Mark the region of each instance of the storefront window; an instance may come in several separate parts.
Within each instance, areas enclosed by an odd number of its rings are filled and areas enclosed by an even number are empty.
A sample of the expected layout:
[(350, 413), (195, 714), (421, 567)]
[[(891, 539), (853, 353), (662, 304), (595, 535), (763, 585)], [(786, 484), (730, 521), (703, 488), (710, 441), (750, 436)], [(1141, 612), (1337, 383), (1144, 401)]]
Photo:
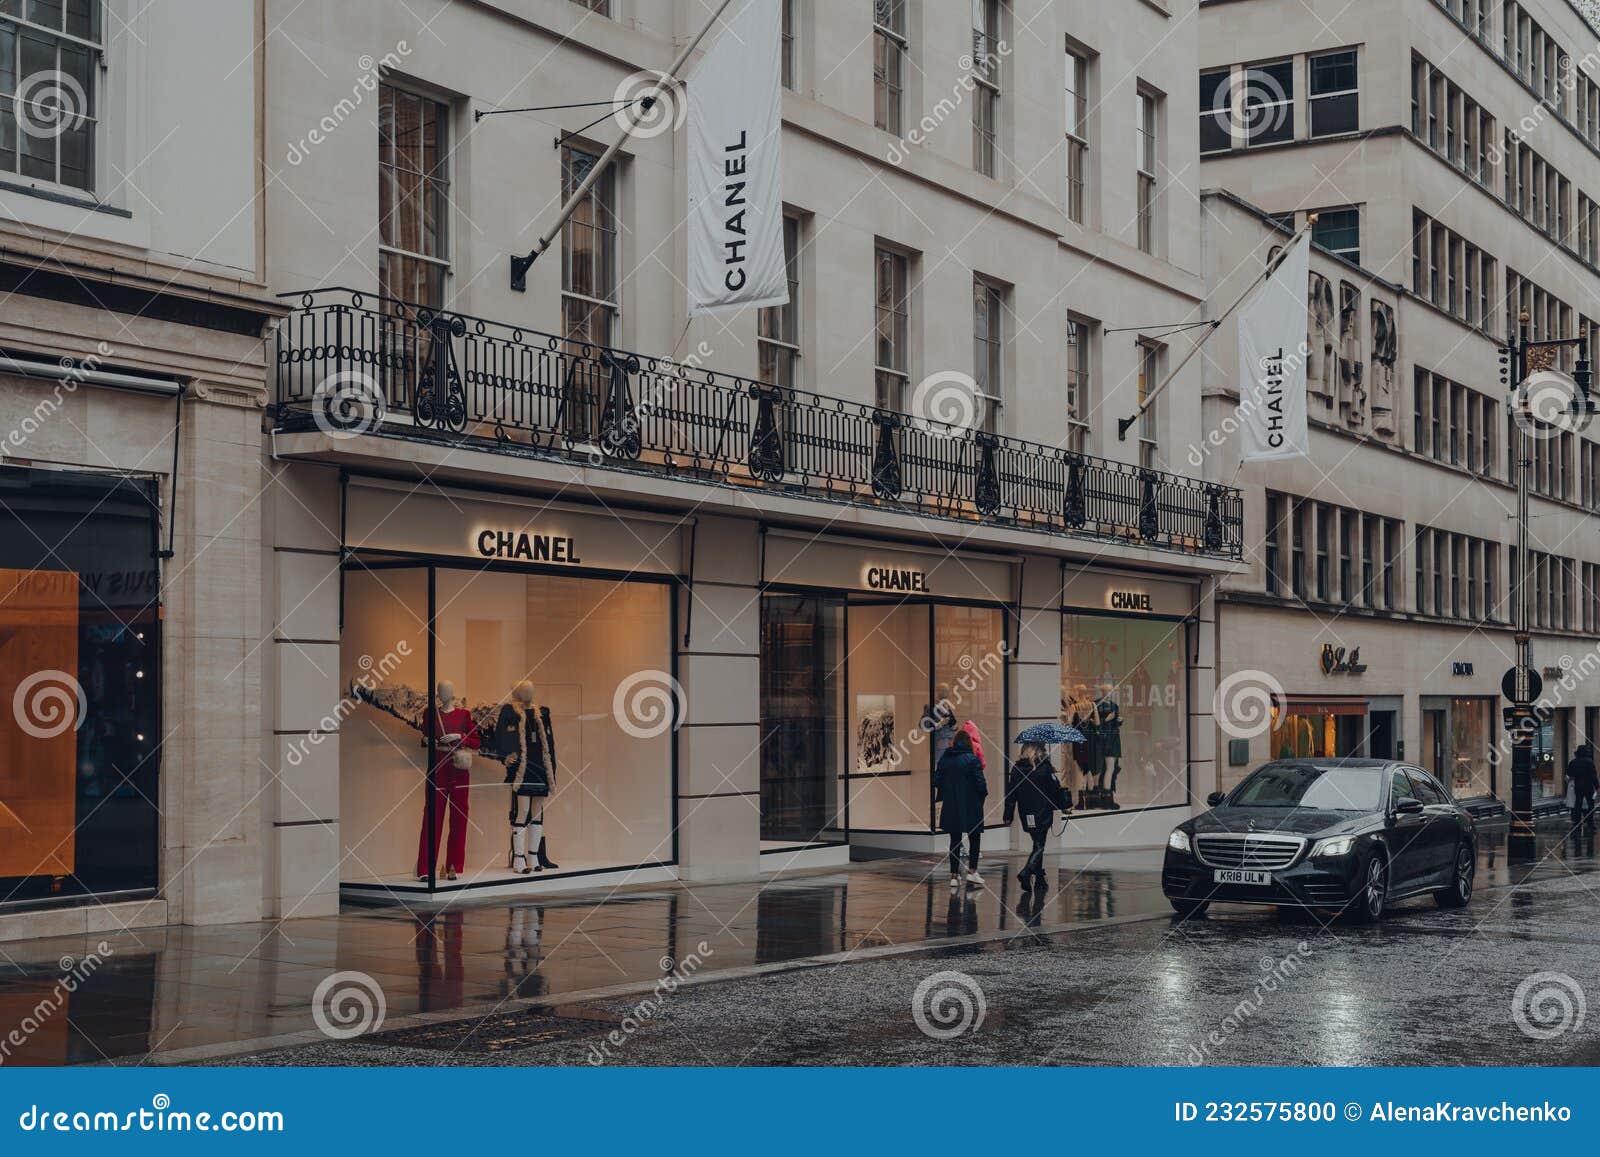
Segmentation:
[(1422, 742), (1424, 766), (1450, 789), (1453, 796), (1460, 799), (1493, 795), (1494, 700), (1487, 697), (1463, 697), (1446, 700), (1426, 697), (1422, 700)]
[(1272, 719), (1271, 750), (1274, 758), (1340, 758), (1360, 755), (1363, 736), (1366, 730), (1366, 703), (1336, 704), (1316, 704), (1291, 702), (1274, 710)]
[[(425, 570), (352, 570), (346, 577), (342, 666), (358, 706), (340, 730), (347, 883), (417, 886), (431, 866), (437, 883), (469, 885), (504, 884), (556, 872), (567, 874), (671, 862), (674, 858), (672, 780), (674, 729), (681, 706), (672, 680), (671, 587), (661, 583), (438, 567), (430, 574)], [(432, 794), (433, 839), (429, 837), (428, 710), (428, 606), (434, 616), (433, 684), (448, 683), (457, 698), (440, 720)], [(462, 743), (464, 758), (450, 757), (448, 735), (471, 736)], [(362, 675), (379, 676), (370, 690), (359, 687)]]
[(1559, 708), (1554, 710), (1549, 720), (1541, 725), (1534, 735), (1533, 766), (1533, 790), (1535, 800), (1564, 798), (1566, 789), (1565, 769), (1570, 757), (1568, 738), (1571, 726), (1572, 712), (1570, 708)]
[(155, 889), (158, 873), (161, 661), (158, 569), (155, 561), (158, 497), (155, 483), (96, 474), (0, 468), (0, 705), (0, 904)]
[[(1002, 812), (1007, 738), (1005, 734), (1003, 613), (997, 608), (938, 605), (858, 603), (848, 608), (849, 822), (851, 828), (887, 831), (928, 831), (936, 818), (931, 782), (932, 767), (950, 741), (950, 728), (932, 708), (942, 701), (956, 725), (972, 722), (977, 729), (984, 753), (989, 791), (986, 820), (997, 825)], [(937, 724), (925, 730), (923, 719)]]
[(1077, 727), (1086, 736), (1083, 744), (1066, 745), (1053, 755), (1079, 808), (1126, 808), (1183, 804), (1187, 800), (1186, 686), (1185, 625), (1178, 621), (1071, 614), (1063, 615), (1062, 721)]

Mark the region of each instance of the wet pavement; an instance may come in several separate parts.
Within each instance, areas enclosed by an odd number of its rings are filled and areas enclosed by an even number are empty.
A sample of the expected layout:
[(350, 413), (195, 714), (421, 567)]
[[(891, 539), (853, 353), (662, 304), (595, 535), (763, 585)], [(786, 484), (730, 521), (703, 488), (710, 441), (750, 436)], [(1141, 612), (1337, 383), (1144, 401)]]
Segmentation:
[[(431, 911), (347, 906), (339, 916), (203, 928), (176, 927), (0, 944), (0, 1064), (58, 1065), (132, 1060), (154, 1052), (156, 1059), (203, 1061), (246, 1043), (304, 1033), (319, 1040), (318, 989), (335, 973), (359, 972), (370, 978), (368, 1001), (380, 990), (387, 1025), (470, 1010), (476, 1013), (656, 981), (690, 959), (699, 975), (1016, 930), (1018, 926), (1016, 862), (996, 856), (983, 862), (988, 883), (952, 907), (944, 858), (927, 856), (885, 859), (824, 872), (791, 873), (753, 881), (563, 895), (546, 903), (500, 904)], [(1159, 857), (1149, 853), (1064, 856), (1056, 866), (1058, 885), (1036, 919), (1040, 924), (1066, 926), (1168, 911), (1159, 886)], [(20, 1046), (7, 1041), (11, 1029), (24, 1029)], [(342, 986), (323, 990), (326, 1009)]]
[[(1283, 1064), (1596, 1063), (1599, 1019), (1540, 1040), (1517, 1029), (1511, 998), (1530, 975), (1559, 971), (1581, 988), (1600, 989), (1600, 878), (1593, 839), (1567, 841), (1546, 835), (1536, 864), (1509, 866), (1495, 834), (1485, 840), (1477, 898), (1465, 912), (1442, 912), (1426, 899), (1400, 905), (1377, 930), (1325, 924), (1312, 917), (1219, 906), (1206, 919), (1173, 920), (1159, 890), (1159, 851), (1061, 857), (1043, 902), (1026, 899), (1013, 876), (1019, 857), (987, 858), (984, 889), (952, 898), (941, 859), (911, 856), (815, 874), (423, 913), (355, 908), (337, 917), (208, 929), (182, 928), (0, 945), (0, 1062), (18, 1064), (136, 1063), (443, 1064), (1146, 1063)], [(1537, 979), (1525, 994), (1538, 1034), (1563, 995)], [(947, 1041), (922, 1032), (912, 1006), (922, 985), (925, 1024), (942, 1034), (981, 1003), (983, 1020)], [(380, 990), (385, 1022), (352, 1040), (327, 1040), (362, 1020)], [(341, 973), (365, 974), (353, 998), (337, 1001)], [(20, 1047), (5, 1034), (26, 1027)]]
[(1589, 846), (1550, 842), (1537, 866), (1508, 869), (1496, 847), (1484, 856), (1486, 890), (1465, 910), (1443, 911), (1426, 898), (1404, 902), (1375, 928), (1325, 923), (1310, 915), (1218, 906), (1207, 917), (1099, 924), (1057, 935), (1022, 931), (999, 940), (561, 1007), (419, 1033), (387, 1033), (236, 1058), (233, 1064), (476, 1065), (973, 1065), (1592, 1065), (1600, 1061), (1600, 1007), (1588, 1009), (1588, 995), (1600, 996), (1600, 873)]

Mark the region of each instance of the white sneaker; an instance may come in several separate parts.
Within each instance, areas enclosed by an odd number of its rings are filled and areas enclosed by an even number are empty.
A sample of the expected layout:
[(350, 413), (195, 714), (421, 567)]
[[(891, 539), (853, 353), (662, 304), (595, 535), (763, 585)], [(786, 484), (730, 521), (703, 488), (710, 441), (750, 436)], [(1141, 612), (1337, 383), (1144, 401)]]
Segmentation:
[(976, 886), (981, 886), (983, 882), (982, 878), (976, 870), (967, 872), (966, 879), (968, 884)]
[(953, 874), (950, 879), (950, 887), (953, 889), (958, 889), (961, 884), (961, 877)]

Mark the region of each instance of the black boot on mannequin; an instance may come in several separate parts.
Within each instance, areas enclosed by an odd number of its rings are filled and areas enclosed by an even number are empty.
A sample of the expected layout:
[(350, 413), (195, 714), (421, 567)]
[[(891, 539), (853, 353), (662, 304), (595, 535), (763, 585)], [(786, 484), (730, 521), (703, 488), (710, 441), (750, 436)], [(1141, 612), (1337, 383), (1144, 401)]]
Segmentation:
[(550, 859), (547, 854), (545, 838), (541, 835), (537, 845), (536, 858), (540, 870), (549, 869), (558, 869), (559, 865)]

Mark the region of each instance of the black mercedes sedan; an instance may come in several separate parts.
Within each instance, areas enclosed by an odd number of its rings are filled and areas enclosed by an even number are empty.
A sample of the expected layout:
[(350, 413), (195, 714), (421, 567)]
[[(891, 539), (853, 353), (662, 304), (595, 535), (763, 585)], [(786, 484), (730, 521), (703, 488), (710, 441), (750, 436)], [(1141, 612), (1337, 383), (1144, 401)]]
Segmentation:
[(1338, 910), (1355, 922), (1376, 922), (1391, 902), (1430, 892), (1441, 907), (1464, 907), (1472, 897), (1476, 864), (1476, 822), (1429, 772), (1387, 759), (1281, 759), (1261, 766), (1229, 793), (1215, 793), (1207, 799), (1211, 810), (1180, 825), (1170, 834), (1163, 867), (1163, 890), (1178, 914), (1201, 914), (1212, 901), (1219, 902)]

